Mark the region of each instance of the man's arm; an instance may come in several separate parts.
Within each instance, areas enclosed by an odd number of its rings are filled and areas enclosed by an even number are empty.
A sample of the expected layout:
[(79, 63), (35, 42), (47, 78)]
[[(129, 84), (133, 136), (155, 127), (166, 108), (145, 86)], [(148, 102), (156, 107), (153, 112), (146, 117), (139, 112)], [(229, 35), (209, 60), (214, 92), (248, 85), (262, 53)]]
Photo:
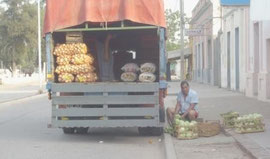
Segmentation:
[(191, 109), (192, 110), (193, 110), (196, 104), (195, 103), (191, 103), (188, 109), (182, 116), (184, 118), (187, 116)]
[(180, 111), (181, 107), (181, 105), (179, 101), (177, 101), (177, 103), (175, 107), (174, 115), (178, 113)]

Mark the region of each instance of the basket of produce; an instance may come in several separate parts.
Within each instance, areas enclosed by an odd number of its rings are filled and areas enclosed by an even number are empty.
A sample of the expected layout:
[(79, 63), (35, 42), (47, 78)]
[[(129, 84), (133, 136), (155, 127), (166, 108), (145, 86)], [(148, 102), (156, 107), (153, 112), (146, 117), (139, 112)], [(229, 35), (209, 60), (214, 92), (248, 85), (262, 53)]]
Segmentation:
[(156, 76), (152, 73), (148, 73), (146, 72), (139, 75), (139, 81), (142, 82), (147, 82), (145, 83), (150, 82), (154, 82), (156, 80)]
[(97, 80), (97, 76), (96, 73), (84, 73), (86, 74), (82, 73), (80, 74), (78, 74), (75, 79), (76, 82), (84, 83), (91, 82), (95, 82)]
[(180, 115), (176, 115), (175, 117), (174, 124), (174, 135), (178, 138), (176, 139), (184, 140), (188, 140), (195, 139), (199, 137), (198, 134), (198, 126), (196, 121), (190, 121), (192, 122), (182, 120), (181, 116)]
[(198, 123), (198, 135), (201, 137), (209, 137), (214, 136), (219, 134), (221, 130), (221, 126), (219, 121), (208, 121), (206, 122)]
[(139, 68), (137, 64), (133, 63), (128, 63), (124, 65), (121, 69), (122, 71), (127, 72), (134, 72), (135, 73), (139, 71)]
[(235, 120), (235, 131), (238, 133), (252, 133), (261, 132), (265, 131), (265, 124), (263, 122), (263, 116), (261, 114), (253, 113), (255, 114), (250, 114), (239, 117), (236, 119)]
[(97, 76), (95, 72), (95, 67), (93, 66), (94, 62), (94, 57), (89, 53), (87, 53), (87, 48), (86, 44), (82, 43), (72, 43), (68, 44), (64, 44), (58, 45), (55, 48), (53, 53), (56, 57), (56, 63), (57, 65), (55, 69), (55, 73), (58, 74), (58, 82), (63, 83), (77, 82), (84, 83), (88, 83), (97, 81)]
[(140, 70), (142, 73), (146, 72), (151, 73), (155, 73), (156, 69), (156, 68), (155, 64), (151, 63), (145, 63), (141, 65)]
[(136, 81), (137, 77), (137, 74), (133, 72), (124, 72), (123, 74), (122, 72), (121, 79), (122, 81), (127, 82), (132, 82)]
[(58, 79), (59, 82), (64, 83), (70, 83), (74, 81), (74, 76), (72, 74), (68, 73), (61, 73), (63, 74), (59, 74)]
[(230, 111), (230, 112), (222, 114), (221, 115), (223, 119), (223, 125), (228, 128), (234, 128), (235, 126), (235, 120), (238, 116), (239, 118), (239, 113), (237, 112)]

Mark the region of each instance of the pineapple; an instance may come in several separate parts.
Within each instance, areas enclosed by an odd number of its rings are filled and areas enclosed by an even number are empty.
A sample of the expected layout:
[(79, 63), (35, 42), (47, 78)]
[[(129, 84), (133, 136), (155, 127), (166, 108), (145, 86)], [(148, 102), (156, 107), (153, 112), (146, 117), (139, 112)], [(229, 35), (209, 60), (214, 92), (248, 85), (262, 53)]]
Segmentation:
[(74, 43), (70, 44), (64, 44), (58, 45), (56, 46), (53, 54), (57, 56), (69, 55), (80, 54), (87, 54), (87, 48), (86, 44), (82, 43)]
[(57, 57), (56, 63), (61, 66), (63, 65), (67, 65), (70, 64), (71, 58), (73, 56), (67, 55), (63, 55), (65, 56), (61, 56)]
[(62, 83), (70, 83), (74, 81), (74, 76), (72, 74), (66, 73), (62, 73), (64, 74), (60, 74), (58, 78), (58, 81)]
[(94, 82), (98, 79), (96, 74), (94, 73), (84, 73), (86, 74), (81, 73), (83, 74), (78, 74), (76, 77), (75, 81), (78, 82), (84, 83), (87, 82)]
[(94, 59), (91, 55), (81, 54), (76, 54), (72, 56), (72, 58), (71, 62), (76, 65), (87, 64), (93, 64), (94, 60)]

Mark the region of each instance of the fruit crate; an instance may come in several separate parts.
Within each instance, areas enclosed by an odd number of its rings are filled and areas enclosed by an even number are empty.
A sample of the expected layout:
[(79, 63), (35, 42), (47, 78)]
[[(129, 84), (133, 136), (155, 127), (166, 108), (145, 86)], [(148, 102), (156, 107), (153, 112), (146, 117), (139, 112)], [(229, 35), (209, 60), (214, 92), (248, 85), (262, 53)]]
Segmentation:
[[(265, 130), (265, 124), (261, 123), (262, 124), (251, 125), (247, 125), (239, 127), (237, 127), (235, 128), (235, 132), (241, 134), (249, 133), (253, 133), (264, 132)], [(260, 129), (256, 129), (256, 127), (258, 128)]]
[(223, 125), (227, 128), (234, 128), (235, 126), (235, 119), (240, 116), (239, 113), (235, 112), (227, 112), (229, 113), (221, 114), (221, 116), (223, 119)]
[(82, 32), (67, 32), (66, 35), (66, 43), (82, 43), (83, 41), (83, 36)]
[(198, 132), (200, 133), (198, 133), (200, 137), (209, 137), (217, 135), (220, 133), (221, 129), (220, 121), (218, 120), (212, 120), (210, 121), (209, 121), (198, 123)]

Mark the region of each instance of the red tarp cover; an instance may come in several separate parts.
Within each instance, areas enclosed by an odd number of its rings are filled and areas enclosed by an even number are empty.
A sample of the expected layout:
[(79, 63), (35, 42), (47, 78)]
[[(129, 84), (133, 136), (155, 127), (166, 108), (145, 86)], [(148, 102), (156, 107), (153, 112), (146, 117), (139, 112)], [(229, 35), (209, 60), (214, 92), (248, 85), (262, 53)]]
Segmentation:
[(157, 26), (166, 27), (164, 12), (164, 5), (163, 0), (47, 0), (46, 7), (46, 11), (44, 27), (44, 33), (52, 32), (56, 30), (74, 26), (79, 25), (85, 22), (112, 22), (124, 20), (129, 20), (134, 22), (153, 25)]

